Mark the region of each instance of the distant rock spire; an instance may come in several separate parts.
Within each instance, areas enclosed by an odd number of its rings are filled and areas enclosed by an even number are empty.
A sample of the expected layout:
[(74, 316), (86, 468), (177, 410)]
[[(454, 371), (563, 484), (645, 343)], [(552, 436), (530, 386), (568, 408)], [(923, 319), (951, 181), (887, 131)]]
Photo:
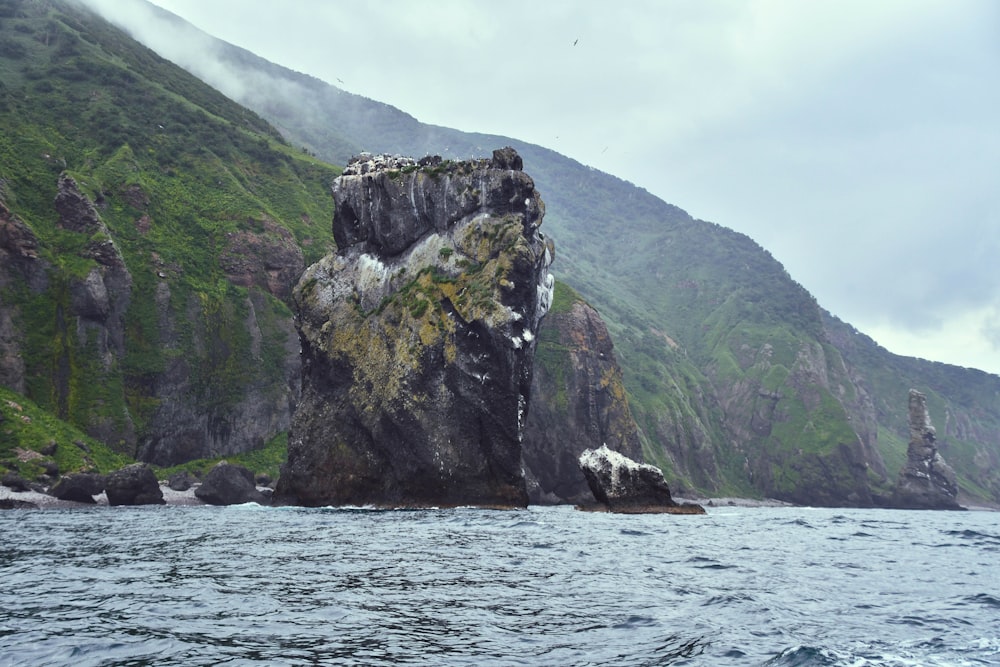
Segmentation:
[(911, 389), (909, 393), (909, 416), (910, 438), (906, 463), (901, 470), (891, 502), (892, 507), (904, 509), (963, 509), (956, 501), (958, 487), (956, 474), (939, 453), (936, 444), (936, 432), (931, 422), (924, 393)]

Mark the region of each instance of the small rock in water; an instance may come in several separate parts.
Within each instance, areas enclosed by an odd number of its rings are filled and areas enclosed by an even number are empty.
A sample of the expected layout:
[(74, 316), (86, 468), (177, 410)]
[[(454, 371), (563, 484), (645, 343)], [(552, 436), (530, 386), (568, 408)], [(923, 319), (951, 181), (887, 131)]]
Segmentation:
[(596, 499), (613, 512), (624, 513), (660, 513), (702, 514), (706, 511), (701, 506), (691, 503), (678, 504), (673, 500), (661, 471), (653, 465), (638, 463), (620, 453), (609, 450), (606, 445), (596, 450), (588, 449), (579, 456), (579, 464)]

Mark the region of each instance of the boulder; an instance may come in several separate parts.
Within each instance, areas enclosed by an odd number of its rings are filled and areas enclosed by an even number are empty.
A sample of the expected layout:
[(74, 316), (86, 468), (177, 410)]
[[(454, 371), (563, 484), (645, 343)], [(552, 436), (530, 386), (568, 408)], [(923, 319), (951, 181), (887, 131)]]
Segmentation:
[(652, 465), (638, 463), (629, 458), (602, 445), (598, 450), (588, 449), (579, 456), (579, 465), (595, 498), (612, 512), (623, 513), (660, 513), (701, 514), (706, 512), (701, 506), (689, 503), (679, 504), (674, 501), (661, 471)]
[(254, 483), (253, 473), (244, 467), (223, 461), (214, 466), (205, 477), (200, 486), (195, 489), (195, 496), (204, 502), (214, 505), (232, 505), (253, 502), (261, 504), (267, 504), (267, 498), (258, 491)]
[(906, 462), (900, 472), (890, 503), (892, 507), (904, 509), (938, 509), (959, 510), (964, 509), (957, 503), (958, 486), (956, 474), (939, 453), (936, 443), (936, 431), (932, 424), (926, 403), (926, 396), (921, 392), (911, 389), (909, 393), (909, 423), (910, 437)]
[(73, 473), (62, 476), (48, 491), (49, 495), (64, 500), (88, 503), (96, 503), (94, 496), (103, 492), (105, 487), (105, 479), (103, 475), (92, 473)]
[(15, 472), (6, 472), (0, 480), (0, 484), (16, 492), (27, 492), (32, 490), (29, 482)]
[(105, 488), (108, 499), (109, 505), (132, 505), (165, 504), (162, 491), (159, 486), (155, 473), (149, 465), (144, 463), (135, 463), (113, 472), (106, 477)]
[(538, 231), (545, 208), (530, 176), (519, 170), (515, 152), (509, 149), (497, 151), (493, 160), (446, 161), (363, 155), (353, 160), (332, 186), (335, 203), (333, 230), (339, 251), (308, 268), (293, 292), (302, 351), (302, 392), (289, 435), (288, 456), (274, 491), (278, 502), (309, 505), (456, 506), (524, 507), (528, 501), (521, 457), (521, 437), (531, 391), (532, 364), (538, 327), (551, 302), (553, 280), (548, 270), (554, 247)]
[(172, 474), (167, 481), (167, 485), (171, 490), (183, 492), (189, 490), (198, 480), (194, 475), (187, 471), (182, 471)]

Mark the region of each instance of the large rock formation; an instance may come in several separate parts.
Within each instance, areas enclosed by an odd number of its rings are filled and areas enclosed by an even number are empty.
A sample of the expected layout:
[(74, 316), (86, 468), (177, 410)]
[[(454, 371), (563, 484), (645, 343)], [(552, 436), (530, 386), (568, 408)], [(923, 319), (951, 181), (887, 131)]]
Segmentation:
[(524, 435), (523, 456), (531, 502), (537, 504), (556, 503), (583, 504), (593, 502), (593, 496), (578, 463), (579, 456), (587, 449), (597, 449), (604, 445), (632, 459), (642, 460), (642, 450), (638, 428), (631, 414), (610, 334), (600, 314), (565, 285), (557, 282), (552, 308), (542, 324), (538, 339), (531, 399)]
[(932, 425), (926, 402), (926, 396), (912, 388), (909, 393), (909, 414), (910, 436), (906, 463), (900, 472), (891, 502), (894, 507), (906, 509), (963, 509), (957, 502), (958, 487), (956, 474), (940, 455), (936, 445), (936, 431)]
[(704, 507), (691, 503), (678, 504), (674, 501), (661, 471), (652, 465), (638, 463), (603, 446), (595, 450), (587, 449), (579, 457), (579, 465), (595, 498), (612, 512), (621, 513), (654, 513), (705, 514)]
[(495, 151), (493, 159), (457, 162), (364, 156), (353, 160), (332, 186), (336, 207), (333, 230), (340, 250), (308, 268), (294, 291), (303, 361), (302, 396), (292, 423), (286, 462), (275, 492), (280, 501), (307, 504), (371, 504), (383, 506), (524, 506), (528, 501), (521, 464), (521, 433), (529, 401), (536, 332), (551, 300), (553, 278), (546, 272), (554, 250), (538, 231), (545, 207), (513, 148)]

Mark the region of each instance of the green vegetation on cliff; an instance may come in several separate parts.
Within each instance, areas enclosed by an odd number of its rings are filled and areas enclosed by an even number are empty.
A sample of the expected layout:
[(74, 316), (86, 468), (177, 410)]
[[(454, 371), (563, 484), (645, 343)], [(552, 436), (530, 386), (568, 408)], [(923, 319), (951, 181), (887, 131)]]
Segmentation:
[(56, 417), (24, 397), (0, 386), (0, 476), (7, 472), (16, 472), (26, 479), (34, 479), (45, 471), (44, 462), (55, 462), (60, 472), (81, 471), (110, 472), (130, 463), (130, 459), (113, 451), (103, 443), (86, 435), (78, 428)]
[[(38, 259), (31, 263), (32, 278), (7, 272), (0, 284), (0, 303), (24, 339), (17, 352), (23, 359), (23, 376), (1, 377), (0, 382), (19, 390), (41, 406), (131, 456), (139, 455), (167, 419), (187, 419), (186, 447), (192, 452), (262, 443), (281, 430), (231, 437), (241, 425), (231, 423), (234, 407), (250, 410), (253, 402), (281, 401), (289, 389), (291, 313), (284, 301), (302, 268), (332, 249), (330, 182), (340, 171), (287, 144), (267, 122), (144, 47), (77, 4), (55, 0), (5, 1), (0, 9), (0, 200), (38, 239)], [(127, 304), (119, 322), (105, 312), (81, 313), (80, 296), (106, 269), (87, 249), (102, 241), (114, 246), (130, 276), (130, 290), (109, 295)], [(101, 239), (61, 227), (53, 203), (62, 173), (72, 176), (108, 230)], [(175, 401), (184, 404), (185, 415), (166, 416)]]

